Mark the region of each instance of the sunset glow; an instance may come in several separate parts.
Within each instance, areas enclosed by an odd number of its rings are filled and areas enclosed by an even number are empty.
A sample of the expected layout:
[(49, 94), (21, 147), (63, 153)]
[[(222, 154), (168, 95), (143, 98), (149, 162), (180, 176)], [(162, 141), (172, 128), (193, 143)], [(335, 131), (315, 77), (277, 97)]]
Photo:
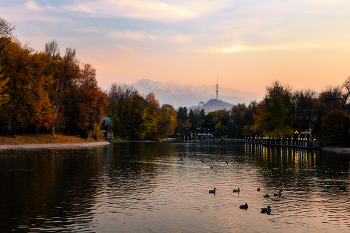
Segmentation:
[(257, 1), (223, 0), (216, 1), (202, 0), (187, 1), (155, 0), (102, 0), (98, 1), (86, 0), (60, 1), (45, 0), (17, 1), (1, 1), (0, 16), (16, 27), (15, 34), (22, 43), (27, 43), (36, 50), (43, 50), (46, 42), (56, 39), (63, 54), (67, 46), (77, 49), (77, 57), (84, 63), (89, 63), (96, 68), (99, 85), (106, 89), (114, 82), (131, 84), (141, 79), (150, 79), (156, 81), (177, 83), (183, 85), (214, 85), (218, 74), (219, 85), (236, 89), (263, 94), (266, 86), (277, 80), (284, 84), (289, 84), (294, 90), (310, 88), (320, 91), (329, 85), (341, 85), (350, 74), (350, 31), (348, 31), (350, 2), (343, 0), (332, 1), (320, 0), (303, 1), (299, 0), (278, 1), (272, 0)]

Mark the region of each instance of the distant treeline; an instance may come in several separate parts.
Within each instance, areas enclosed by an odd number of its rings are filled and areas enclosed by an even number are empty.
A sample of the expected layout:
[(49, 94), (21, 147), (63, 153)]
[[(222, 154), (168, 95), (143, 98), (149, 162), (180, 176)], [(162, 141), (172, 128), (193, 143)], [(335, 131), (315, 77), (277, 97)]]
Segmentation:
[(231, 110), (220, 110), (204, 115), (204, 109), (187, 112), (186, 108), (179, 108), (178, 115), (178, 126), (176, 130), (179, 133), (183, 132), (183, 126), (188, 125), (194, 130), (196, 126), (201, 126), (210, 130), (220, 137), (227, 137), (240, 138), (258, 136), (268, 136), (272, 138), (290, 138), (291, 135), (297, 135), (304, 131), (308, 131), (316, 135), (318, 142), (324, 145), (337, 146), (350, 146), (350, 131), (349, 114), (350, 106), (348, 102), (350, 94), (350, 77), (342, 85), (333, 87), (329, 86), (319, 94), (310, 89), (306, 90), (300, 90), (293, 92), (289, 86), (283, 86), (277, 81), (270, 86), (266, 88), (266, 94), (264, 98), (261, 102), (252, 101), (247, 107), (244, 103), (233, 106)]

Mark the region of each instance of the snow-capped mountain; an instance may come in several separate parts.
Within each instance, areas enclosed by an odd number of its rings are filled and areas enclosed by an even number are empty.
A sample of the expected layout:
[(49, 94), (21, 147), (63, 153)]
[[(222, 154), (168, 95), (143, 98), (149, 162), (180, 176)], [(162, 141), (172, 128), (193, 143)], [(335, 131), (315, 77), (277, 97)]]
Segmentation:
[[(147, 79), (143, 79), (132, 84), (139, 92), (141, 94), (145, 95), (151, 92), (153, 92), (159, 100), (161, 104), (171, 104), (176, 108), (181, 107), (185, 107), (196, 106), (201, 101), (206, 102), (216, 96), (216, 85), (206, 86), (203, 85), (199, 86), (187, 85), (189, 86), (183, 86), (175, 83), (167, 82), (169, 83), (158, 82)], [(219, 86), (219, 99), (232, 104), (243, 103), (249, 104), (253, 100), (254, 100), (260, 97), (254, 93), (243, 92), (236, 89), (224, 88)]]

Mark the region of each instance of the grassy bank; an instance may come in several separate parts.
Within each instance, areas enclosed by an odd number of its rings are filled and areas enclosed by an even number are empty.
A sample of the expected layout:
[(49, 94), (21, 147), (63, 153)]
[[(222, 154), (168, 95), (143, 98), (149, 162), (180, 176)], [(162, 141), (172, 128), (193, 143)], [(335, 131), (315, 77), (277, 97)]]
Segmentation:
[[(48, 135), (40, 135), (36, 137), (35, 135), (25, 136), (16, 136), (15, 138), (10, 136), (6, 136), (4, 137), (0, 136), (0, 145), (10, 145), (31, 144), (40, 144), (59, 143), (82, 143), (93, 142), (97, 142), (97, 141), (91, 138), (84, 139), (80, 137), (76, 136), (72, 136), (58, 135), (54, 140), (51, 134)], [(103, 140), (98, 140), (101, 141)]]

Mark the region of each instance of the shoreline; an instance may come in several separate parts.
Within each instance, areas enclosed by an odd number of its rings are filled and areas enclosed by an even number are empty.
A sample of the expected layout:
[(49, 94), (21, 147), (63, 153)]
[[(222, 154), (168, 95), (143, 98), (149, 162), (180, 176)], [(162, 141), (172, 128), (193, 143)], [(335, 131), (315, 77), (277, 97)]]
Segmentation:
[(110, 144), (111, 143), (105, 141), (103, 142), (96, 142), (76, 143), (58, 143), (38, 144), (28, 144), (8, 145), (10, 144), (4, 145), (0, 145), (0, 151), (15, 149), (15, 150), (26, 149), (30, 149), (28, 150), (35, 149), (70, 149), (87, 148), (105, 146)]
[(329, 152), (333, 152), (343, 154), (350, 154), (350, 148), (346, 148), (334, 147), (325, 147), (321, 148), (321, 150)]

